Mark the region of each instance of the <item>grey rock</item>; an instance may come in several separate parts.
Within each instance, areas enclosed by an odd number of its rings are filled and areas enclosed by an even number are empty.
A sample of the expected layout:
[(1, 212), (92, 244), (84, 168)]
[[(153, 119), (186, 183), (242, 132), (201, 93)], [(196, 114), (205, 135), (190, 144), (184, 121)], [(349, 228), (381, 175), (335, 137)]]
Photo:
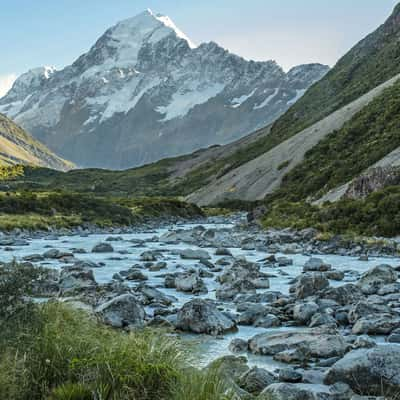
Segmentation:
[(358, 281), (357, 284), (361, 289), (364, 294), (374, 294), (378, 292), (384, 285), (395, 283), (398, 278), (398, 274), (391, 266), (384, 264), (375, 267), (371, 269), (364, 273)]
[(92, 248), (92, 253), (110, 253), (114, 252), (114, 249), (112, 245), (108, 243), (99, 243)]
[(348, 385), (343, 384), (332, 386), (328, 386), (320, 384), (289, 383), (288, 383), (275, 383), (266, 388), (256, 400), (350, 400), (353, 393), (352, 392)]
[(320, 358), (328, 358), (336, 356), (343, 356), (347, 351), (349, 346), (345, 341), (342, 336), (334, 331), (329, 331), (317, 329), (310, 329), (308, 330), (298, 330), (275, 334), (267, 333), (262, 333), (255, 336), (249, 340), (249, 347), (250, 351), (256, 354), (269, 355), (275, 355), (283, 351), (304, 348), (308, 351), (311, 357)]
[[(325, 384), (333, 384), (337, 382), (344, 382), (350, 385), (354, 392), (363, 395), (387, 395), (399, 393), (400, 387), (400, 346), (394, 345), (384, 345), (375, 347), (367, 350), (363, 349), (355, 350), (349, 353), (331, 367), (327, 373), (324, 380)], [(384, 393), (381, 392), (384, 387)]]
[(127, 326), (132, 326), (139, 327), (144, 326), (145, 312), (142, 306), (132, 294), (124, 294), (110, 300), (96, 308), (96, 313), (101, 316), (105, 323), (114, 327), (121, 328)]
[(247, 371), (238, 379), (237, 383), (241, 388), (250, 393), (254, 395), (258, 395), (262, 390), (276, 381), (276, 377), (268, 371), (262, 368), (254, 367)]
[(328, 271), (332, 268), (330, 264), (326, 264), (322, 259), (316, 258), (310, 258), (305, 264), (303, 268), (304, 273), (305, 272), (323, 272)]
[(299, 303), (294, 306), (293, 311), (293, 319), (303, 324), (308, 324), (310, 321), (313, 315), (318, 312), (319, 308), (319, 306), (314, 302), (308, 302), (304, 303)]
[(177, 328), (181, 330), (197, 333), (204, 333), (214, 335), (219, 335), (229, 331), (236, 330), (236, 323), (219, 311), (214, 303), (210, 301), (201, 299), (195, 299), (187, 303), (179, 310), (177, 318)]

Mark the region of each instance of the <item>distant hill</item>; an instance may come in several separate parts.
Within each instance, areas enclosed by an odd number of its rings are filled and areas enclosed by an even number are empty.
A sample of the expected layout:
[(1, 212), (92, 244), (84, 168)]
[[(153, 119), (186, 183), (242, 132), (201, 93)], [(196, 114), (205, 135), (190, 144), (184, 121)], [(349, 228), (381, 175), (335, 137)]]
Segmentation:
[(72, 168), (73, 164), (60, 158), (53, 153), (45, 146), (33, 138), (20, 127), (4, 115), (0, 114), (0, 163), (4, 165), (10, 165), (19, 164), (39, 166), (51, 168), (59, 170), (67, 170)]

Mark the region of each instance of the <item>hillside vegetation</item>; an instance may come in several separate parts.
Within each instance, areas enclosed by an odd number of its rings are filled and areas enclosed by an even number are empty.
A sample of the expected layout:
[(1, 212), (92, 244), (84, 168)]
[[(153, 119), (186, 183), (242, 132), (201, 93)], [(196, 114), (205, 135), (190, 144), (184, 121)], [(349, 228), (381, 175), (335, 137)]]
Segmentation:
[(347, 182), (400, 146), (400, 81), (387, 89), (376, 99), (358, 113), (338, 131), (333, 132), (306, 153), (303, 162), (285, 176), (280, 188), (272, 195), (268, 197), (268, 200), (284, 199), (294, 201), (304, 200), (308, 198), (316, 199), (329, 190)]
[(35, 230), (46, 230), (50, 227), (65, 228), (93, 225), (101, 227), (122, 226), (128, 226), (145, 222), (150, 219), (177, 218), (194, 218), (203, 216), (203, 212), (198, 207), (173, 198), (159, 198), (155, 197), (149, 198), (122, 198), (106, 196), (95, 196), (82, 193), (64, 192), (7, 192), (0, 195), (0, 230), (9, 230), (16, 228)]

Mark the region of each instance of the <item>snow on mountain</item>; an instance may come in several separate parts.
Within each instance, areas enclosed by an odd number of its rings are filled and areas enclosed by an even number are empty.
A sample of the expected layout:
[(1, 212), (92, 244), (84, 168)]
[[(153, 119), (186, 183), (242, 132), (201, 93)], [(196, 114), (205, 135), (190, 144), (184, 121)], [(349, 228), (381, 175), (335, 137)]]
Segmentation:
[(301, 65), (285, 73), (275, 61), (259, 62), (249, 61), (230, 53), (213, 42), (195, 46), (185, 34), (177, 28), (169, 17), (155, 14), (148, 10), (136, 16), (120, 22), (106, 31), (88, 52), (79, 57), (73, 64), (59, 71), (46, 67), (30, 71), (18, 78), (7, 95), (0, 100), (0, 111), (12, 118), (56, 152), (82, 166), (126, 168), (189, 152), (211, 145), (228, 143), (272, 122), (290, 107), (310, 85), (321, 78), (329, 68), (319, 64)]

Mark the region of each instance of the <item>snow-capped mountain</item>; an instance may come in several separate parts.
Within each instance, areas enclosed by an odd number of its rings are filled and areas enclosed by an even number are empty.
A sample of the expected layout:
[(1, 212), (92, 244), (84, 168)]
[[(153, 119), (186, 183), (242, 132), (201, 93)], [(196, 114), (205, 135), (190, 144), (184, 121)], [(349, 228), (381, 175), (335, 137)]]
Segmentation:
[(272, 122), (300, 98), (309, 86), (318, 80), (328, 71), (328, 67), (318, 64), (297, 66), (286, 74), (275, 61), (259, 62), (249, 61), (230, 53), (213, 42), (196, 46), (175, 25), (168, 17), (154, 14), (148, 10), (133, 18), (120, 22), (105, 32), (91, 49), (69, 66), (59, 71), (46, 67), (30, 71), (20, 77), (6, 96), (0, 100), (0, 111), (13, 119), (59, 154), (81, 166), (126, 168), (185, 153), (204, 147), (230, 142)]

